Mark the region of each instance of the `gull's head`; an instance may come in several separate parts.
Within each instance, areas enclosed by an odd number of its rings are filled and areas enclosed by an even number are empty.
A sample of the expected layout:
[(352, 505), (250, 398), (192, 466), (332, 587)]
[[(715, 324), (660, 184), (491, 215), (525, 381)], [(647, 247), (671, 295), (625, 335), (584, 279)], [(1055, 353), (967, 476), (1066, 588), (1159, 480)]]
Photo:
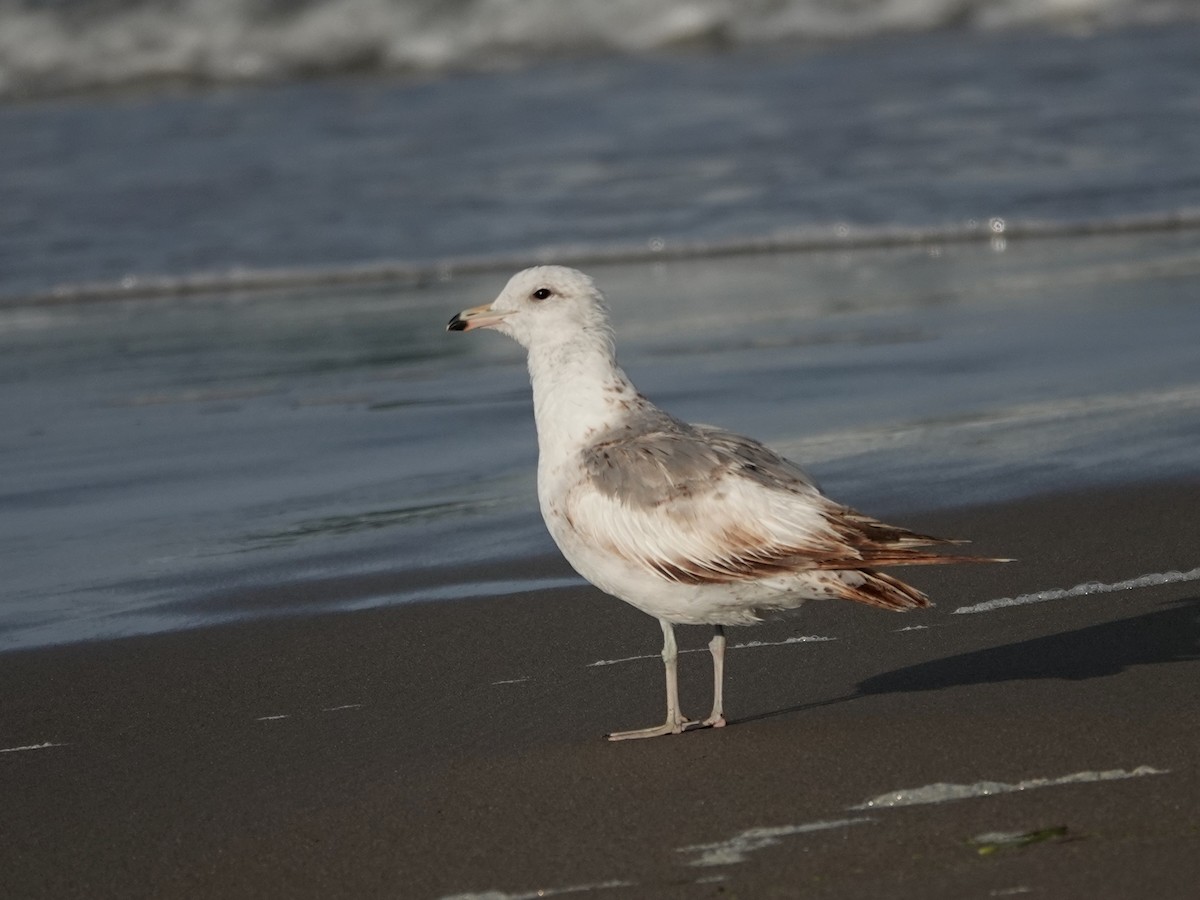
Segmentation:
[(591, 332), (607, 342), (611, 339), (603, 297), (590, 277), (577, 270), (560, 266), (536, 266), (516, 273), (493, 302), (459, 312), (449, 321), (448, 331), (469, 331), (478, 328), (492, 328), (511, 337), (526, 348), (545, 343), (558, 343)]

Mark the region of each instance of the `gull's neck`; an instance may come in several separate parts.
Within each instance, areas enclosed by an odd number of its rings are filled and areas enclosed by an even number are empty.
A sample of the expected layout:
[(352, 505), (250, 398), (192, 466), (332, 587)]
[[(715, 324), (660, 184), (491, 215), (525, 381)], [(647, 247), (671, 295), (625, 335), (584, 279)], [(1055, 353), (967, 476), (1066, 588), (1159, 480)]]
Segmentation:
[(584, 333), (578, 337), (548, 346), (531, 346), (528, 358), (540, 452), (544, 462), (578, 452), (592, 440), (618, 422), (638, 396), (636, 389), (616, 362), (613, 346), (607, 335)]

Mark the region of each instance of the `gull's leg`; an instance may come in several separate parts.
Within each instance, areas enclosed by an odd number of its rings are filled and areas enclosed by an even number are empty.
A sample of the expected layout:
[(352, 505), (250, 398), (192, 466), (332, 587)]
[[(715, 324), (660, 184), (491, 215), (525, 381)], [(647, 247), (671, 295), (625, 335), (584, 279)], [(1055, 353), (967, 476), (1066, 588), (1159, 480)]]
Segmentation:
[(677, 678), (677, 646), (672, 623), (659, 619), (664, 637), (662, 656), (665, 672), (667, 712), (666, 719), (663, 725), (643, 729), (612, 733), (607, 736), (611, 741), (652, 737), (682, 732), (694, 720), (689, 720), (680, 712)]
[(723, 727), (727, 724), (723, 714), (723, 682), (724, 654), (726, 643), (723, 625), (716, 625), (713, 638), (708, 645), (713, 659), (714, 686), (713, 697), (713, 705), (710, 716), (701, 724), (712, 727)]

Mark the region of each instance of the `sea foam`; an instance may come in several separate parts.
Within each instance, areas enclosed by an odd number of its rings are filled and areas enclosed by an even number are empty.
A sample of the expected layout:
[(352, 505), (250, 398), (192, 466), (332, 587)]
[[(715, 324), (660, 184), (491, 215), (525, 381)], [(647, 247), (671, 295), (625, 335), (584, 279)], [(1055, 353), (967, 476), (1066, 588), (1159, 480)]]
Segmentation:
[(644, 0), (638, 3), (597, 4), (587, 0), (451, 0), (436, 4), (411, 0), (315, 0), (284, 4), (245, 0), (189, 0), (168, 4), (131, 0), (117, 2), (25, 3), (0, 4), (0, 95), (31, 96), (62, 91), (82, 91), (158, 82), (212, 83), (275, 80), (343, 72), (435, 72), (528, 64), (548, 58), (652, 51), (681, 46), (741, 46), (783, 41), (825, 42), (948, 28), (991, 29), (1018, 26), (1093, 27), (1197, 17), (1195, 5), (1185, 0), (1060, 0), (1033, 4), (1025, 0), (914, 0), (902, 4), (886, 0), (792, 0), (765, 4), (732, 4), (719, 0)]

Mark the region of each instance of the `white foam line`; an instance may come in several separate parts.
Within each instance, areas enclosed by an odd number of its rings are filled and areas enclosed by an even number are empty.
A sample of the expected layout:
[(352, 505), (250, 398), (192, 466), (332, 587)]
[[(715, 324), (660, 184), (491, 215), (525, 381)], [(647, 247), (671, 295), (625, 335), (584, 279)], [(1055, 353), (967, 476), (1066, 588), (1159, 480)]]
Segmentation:
[[(650, 654), (607, 660), (600, 660), (587, 664), (587, 667), (596, 667), (614, 665), (626, 662), (647, 659), (652, 659), (659, 658), (659, 654)], [(679, 653), (683, 653), (698, 652), (694, 650), (683, 650)]]
[(529, 676), (519, 678), (495, 681), (490, 684), (494, 685), (502, 685), (523, 683), (529, 681)]
[(494, 890), (478, 892), (469, 892), (443, 896), (440, 900), (529, 900), (560, 895), (635, 886), (634, 882), (612, 880), (605, 882), (535, 890), (518, 893), (511, 893)]
[(1162, 573), (1151, 573), (1127, 580), (1109, 584), (1094, 582), (1083, 583), (1067, 589), (1052, 589), (1010, 598), (1001, 598), (955, 609), (953, 614), (979, 613), (1012, 606), (1044, 602), (1072, 597), (1121, 591), (1173, 583), (1200, 580), (1200, 567), (1186, 572), (1182, 572), (1174, 570)]
[(1035, 778), (1013, 783), (983, 781), (972, 784), (937, 783), (917, 788), (896, 790), (875, 797), (849, 808), (854, 811), (936, 803), (1072, 784), (1120, 780), (1151, 775), (1165, 774), (1170, 770), (1162, 770), (1149, 766), (1140, 766), (1130, 771), (1119, 769), (1103, 771), (1084, 771), (1054, 778)]
[(878, 821), (868, 816), (846, 819), (819, 821), (789, 826), (759, 827), (746, 830), (726, 840), (714, 843), (693, 845), (677, 848), (677, 852), (700, 854), (697, 858), (688, 862), (689, 866), (720, 866), (743, 862), (751, 852), (779, 844), (781, 838), (796, 835), (846, 827)]
[(829, 637), (811, 635), (813, 636), (799, 636), (793, 637), (780, 641), (769, 642), (753, 641), (732, 645), (727, 648), (731, 650), (744, 649), (751, 649), (772, 646), (780, 646), (800, 643), (833, 641), (837, 639)]
[(255, 721), (271, 721), (285, 719), (290, 716), (287, 714), (280, 714), (278, 715), (274, 715), (259, 717)]
[(321, 268), (236, 269), (226, 272), (194, 272), (176, 276), (123, 276), (118, 282), (62, 283), (49, 289), (0, 296), (0, 307), (24, 305), (239, 291), (270, 290), (293, 287), (400, 282), (422, 285), (456, 276), (514, 271), (538, 261), (565, 260), (576, 266), (699, 258), (749, 253), (802, 252), (986, 241), (998, 237), (997, 222), (1004, 236), (1030, 239), (1200, 228), (1200, 210), (1184, 208), (1082, 220), (1036, 221), (986, 220), (968, 225), (911, 227), (879, 226), (815, 226), (790, 232), (747, 236), (722, 240), (679, 240), (544, 248), (531, 256), (529, 251), (486, 256), (464, 256), (423, 263), (387, 260)]
[(6, 748), (0, 748), (0, 753), (9, 753), (43, 749), (55, 747), (68, 746), (64, 743), (45, 742), (40, 744), (19, 746)]
[(325, 708), (321, 711), (328, 712), (361, 708), (363, 704), (359, 703), (352, 704), (347, 704)]
[[(813, 635), (792, 637), (781, 641), (770, 642), (752, 641), (727, 646), (727, 650), (753, 649), (774, 646), (780, 646), (800, 643), (833, 641), (837, 638)], [(590, 663), (585, 667), (595, 667), (613, 665), (626, 662), (661, 658), (660, 654), (656, 653), (609, 660), (601, 660)], [(692, 648), (678, 651), (680, 654), (702, 652), (708, 652), (706, 648)]]

